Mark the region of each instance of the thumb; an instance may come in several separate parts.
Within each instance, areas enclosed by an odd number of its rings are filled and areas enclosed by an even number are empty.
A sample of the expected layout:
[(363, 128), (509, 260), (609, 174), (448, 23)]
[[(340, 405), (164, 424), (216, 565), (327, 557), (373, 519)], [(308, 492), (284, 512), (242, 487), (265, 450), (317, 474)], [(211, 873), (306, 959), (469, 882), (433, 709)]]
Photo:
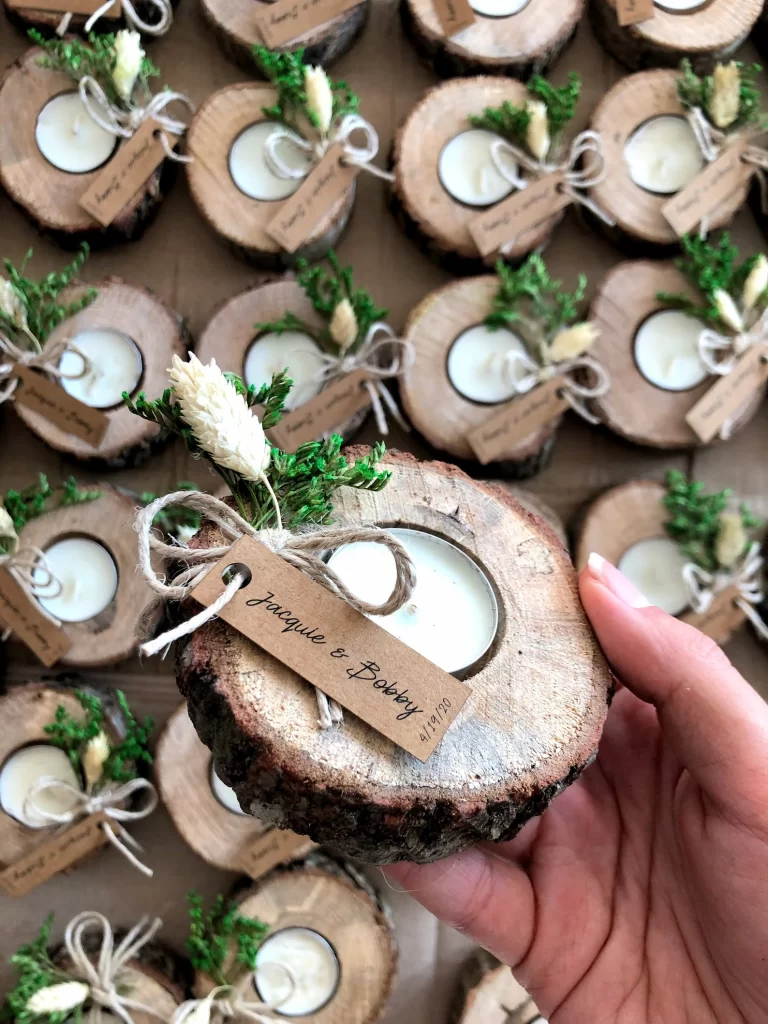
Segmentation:
[(579, 580), (582, 601), (608, 659), (621, 681), (641, 700), (655, 705), (664, 735), (682, 764), (725, 813), (736, 814), (745, 824), (766, 825), (765, 794), (768, 781), (768, 706), (731, 664), (720, 648), (702, 632), (649, 605), (640, 592), (621, 572), (600, 556), (593, 553)]

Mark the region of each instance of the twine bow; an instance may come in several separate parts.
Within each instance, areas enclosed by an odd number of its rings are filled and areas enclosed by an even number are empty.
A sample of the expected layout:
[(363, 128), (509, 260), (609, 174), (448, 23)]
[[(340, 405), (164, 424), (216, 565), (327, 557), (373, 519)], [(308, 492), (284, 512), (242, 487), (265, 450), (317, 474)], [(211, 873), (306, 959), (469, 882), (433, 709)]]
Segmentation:
[(730, 587), (736, 587), (741, 596), (734, 602), (752, 623), (758, 634), (763, 640), (768, 640), (768, 628), (755, 607), (763, 601), (764, 597), (761, 579), (761, 571), (764, 563), (759, 542), (752, 543), (738, 566), (712, 573), (693, 563), (687, 563), (683, 568), (682, 573), (689, 595), (690, 604), (696, 613), (703, 614), (708, 611), (717, 595)]
[[(52, 823), (61, 824), (71, 824), (79, 818), (102, 812), (114, 822), (134, 821), (146, 818), (156, 809), (159, 799), (154, 786), (145, 778), (137, 778), (121, 785), (109, 786), (97, 793), (87, 793), (74, 787), (65, 781), (52, 776), (43, 776), (36, 781), (27, 794), (24, 807)], [(142, 852), (140, 844), (122, 827), (116, 834), (109, 822), (104, 821), (101, 825), (110, 843), (121, 852), (131, 864), (148, 877), (153, 876), (153, 871), (136, 857), (129, 847)], [(35, 797), (44, 792), (48, 792), (59, 789), (72, 797), (76, 805), (70, 810), (58, 813), (47, 810), (35, 802)], [(145, 806), (137, 810), (124, 809), (121, 805), (135, 793), (144, 791), (150, 796)]]
[[(122, 0), (121, 5), (122, 14), (129, 27), (146, 35), (157, 36), (164, 35), (169, 29), (173, 20), (173, 11), (169, 0), (148, 0), (159, 13), (159, 20), (155, 23), (147, 22), (139, 16), (131, 0)], [(86, 21), (84, 28), (86, 34), (91, 31), (99, 19), (121, 0), (107, 0)], [(72, 11), (64, 15), (56, 29), (56, 34), (61, 37), (67, 32), (72, 18)]]
[[(320, 527), (299, 534), (283, 529), (258, 530), (222, 500), (201, 492), (179, 491), (158, 498), (138, 511), (135, 526), (138, 536), (138, 568), (151, 589), (165, 599), (181, 600), (191, 595), (194, 589), (208, 574), (216, 563), (230, 552), (236, 541), (245, 536), (251, 537), (364, 614), (381, 616), (394, 613), (410, 600), (416, 583), (414, 568), (406, 548), (389, 532), (373, 527)], [(392, 593), (380, 606), (359, 599), (321, 557), (324, 552), (355, 541), (382, 544), (390, 550), (395, 561), (396, 578)], [(152, 529), (153, 519), (168, 505), (179, 505), (197, 511), (220, 528), (229, 542), (215, 547), (192, 549), (165, 543)], [(235, 573), (220, 596), (207, 608), (153, 640), (141, 645), (142, 654), (152, 655), (165, 648), (177, 638), (188, 635), (213, 618), (230, 602), (245, 581), (243, 574)], [(341, 707), (316, 688), (320, 728), (325, 729), (343, 720)], [(188, 566), (170, 583), (156, 575), (151, 563), (152, 552), (156, 552), (161, 558), (186, 562)]]
[[(608, 371), (593, 357), (585, 355), (558, 363), (549, 363), (541, 366), (525, 351), (510, 351), (502, 359), (502, 371), (506, 383), (521, 395), (556, 376), (563, 376), (562, 396), (576, 413), (594, 426), (601, 420), (591, 412), (586, 403), (590, 400), (602, 397), (610, 390), (611, 380)], [(584, 371), (590, 372), (596, 381), (592, 386), (580, 382), (577, 375)]]
[(732, 336), (722, 335), (712, 329), (708, 328), (701, 332), (698, 342), (698, 353), (701, 360), (711, 374), (725, 376), (733, 372), (741, 356), (754, 345), (768, 345), (768, 310), (766, 310), (750, 330)]
[[(81, 379), (91, 372), (92, 368), (90, 361), (79, 349), (68, 341), (57, 342), (47, 347), (45, 351), (23, 349), (10, 340), (7, 336), (0, 334), (0, 404), (12, 398), (18, 386), (18, 378), (14, 376), (15, 365), (22, 365), (29, 368), (41, 370), (59, 380), (72, 380)], [(77, 373), (64, 374), (58, 365), (65, 352), (73, 352), (83, 360), (82, 369)]]
[[(49, 598), (58, 597), (63, 589), (61, 582), (52, 571), (42, 550), (32, 546), (21, 546), (18, 536), (14, 533), (1, 534), (11, 540), (11, 551), (6, 554), (0, 553), (0, 566), (12, 576), (25, 592), (33, 596), (43, 596), (42, 592), (47, 591), (44, 596)], [(39, 611), (57, 627), (61, 628), (61, 622), (40, 606)], [(0, 641), (6, 641), (11, 633), (10, 629), (0, 630)]]
[[(306, 177), (314, 166), (319, 163), (333, 144), (341, 144), (344, 150), (343, 159), (344, 164), (356, 166), (388, 182), (394, 181), (394, 175), (375, 166), (371, 162), (378, 153), (379, 139), (374, 127), (359, 114), (348, 114), (325, 135), (315, 142), (311, 142), (284, 124), (278, 127), (267, 137), (264, 147), (264, 158), (271, 171), (281, 179), (300, 179)], [(280, 144), (289, 144), (309, 158), (305, 166), (291, 166), (280, 156), (279, 149)], [(352, 143), (350, 137), (355, 131), (363, 133), (364, 145), (358, 147)]]
[[(178, 1006), (171, 1020), (171, 1024), (208, 1024), (214, 1015), (219, 1021), (234, 1018), (245, 1018), (257, 1024), (274, 1024), (275, 1019), (283, 1019), (273, 1012), (286, 1003), (294, 994), (297, 983), (293, 971), (285, 965), (272, 963), (271, 967), (277, 967), (285, 973), (289, 982), (289, 991), (279, 999), (270, 1003), (249, 1001), (244, 999), (232, 985), (217, 986), (205, 998), (189, 1000)], [(228, 993), (223, 998), (221, 993)]]

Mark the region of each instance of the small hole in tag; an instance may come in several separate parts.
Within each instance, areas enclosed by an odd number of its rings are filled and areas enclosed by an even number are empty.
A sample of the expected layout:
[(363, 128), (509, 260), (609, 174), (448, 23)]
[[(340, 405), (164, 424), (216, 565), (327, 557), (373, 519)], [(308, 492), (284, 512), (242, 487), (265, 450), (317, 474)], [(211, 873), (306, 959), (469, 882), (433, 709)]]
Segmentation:
[(240, 575), (243, 580), (239, 589), (243, 589), (251, 583), (252, 579), (252, 573), (249, 567), (243, 563), (233, 563), (226, 567), (222, 573), (222, 578), (226, 584), (229, 584), (236, 575)]
[(153, 138), (154, 140), (159, 141), (162, 135), (162, 131), (160, 129), (156, 129), (152, 132)]

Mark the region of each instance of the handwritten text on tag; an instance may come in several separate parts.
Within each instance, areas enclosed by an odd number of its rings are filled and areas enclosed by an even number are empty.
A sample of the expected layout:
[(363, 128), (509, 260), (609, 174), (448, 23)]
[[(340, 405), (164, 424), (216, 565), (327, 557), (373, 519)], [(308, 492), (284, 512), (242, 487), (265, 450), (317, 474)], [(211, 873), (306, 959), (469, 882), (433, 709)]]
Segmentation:
[(257, 27), (264, 41), (269, 48), (273, 49), (292, 41), (359, 5), (363, 0), (277, 0), (268, 4), (254, 15)]
[(12, 373), (20, 382), (13, 395), (15, 402), (40, 415), (63, 431), (79, 438), (95, 448), (100, 444), (109, 425), (109, 419), (103, 411), (90, 407), (71, 396), (57, 383), (50, 380), (42, 374), (22, 365), (17, 365)]
[(708, 443), (716, 437), (724, 426), (768, 380), (768, 347), (761, 345), (754, 345), (742, 356), (730, 374), (721, 377), (693, 407), (686, 416), (686, 421), (703, 443)]
[(293, 411), (285, 415), (279, 423), (268, 431), (270, 440), (284, 451), (292, 454), (302, 444), (319, 439), (326, 433), (331, 433), (356, 413), (371, 406), (370, 394), (364, 385), (367, 376), (364, 371), (357, 370), (332, 383), (316, 396)]
[(737, 190), (745, 186), (756, 170), (755, 166), (745, 163), (742, 158), (748, 143), (745, 139), (728, 146), (724, 153), (709, 165), (684, 189), (662, 206), (662, 213), (675, 232), (680, 237), (694, 230)]
[(4, 569), (0, 567), (0, 624), (9, 629), (33, 652), (46, 667), (51, 667), (70, 650), (72, 642), (65, 632), (54, 624), (43, 612), (34, 597), (27, 593), (13, 576)]
[[(108, 842), (102, 823), (107, 819), (102, 811), (72, 825), (8, 867), (0, 873), (0, 887), (13, 896), (23, 896), (55, 875), (69, 868)], [(119, 831), (121, 827), (113, 823), (113, 828)]]
[(433, 0), (434, 8), (444, 34), (446, 38), (451, 38), (474, 24), (477, 20), (473, 9), (468, 0)]
[[(93, 15), (103, 4), (98, 0), (31, 0), (7, 0), (7, 6), (14, 9), (30, 9), (63, 13), (70, 12), (74, 14)], [(112, 6), (100, 16), (109, 19), (119, 19), (122, 14), (122, 7), (121, 0), (115, 0)]]
[(535, 182), (520, 192), (515, 192), (469, 222), (469, 230), (482, 256), (489, 256), (507, 243), (544, 223), (569, 206), (573, 199), (562, 189), (564, 179), (563, 174), (559, 171)]
[(540, 427), (556, 419), (568, 408), (568, 403), (562, 396), (563, 378), (558, 376), (503, 405), (482, 424), (468, 433), (467, 438), (482, 465), (508, 456), (513, 448)]
[(241, 854), (239, 861), (240, 868), (253, 879), (257, 879), (276, 866), (286, 861), (305, 856), (317, 845), (306, 837), (298, 835), (290, 830), (271, 829), (250, 843)]

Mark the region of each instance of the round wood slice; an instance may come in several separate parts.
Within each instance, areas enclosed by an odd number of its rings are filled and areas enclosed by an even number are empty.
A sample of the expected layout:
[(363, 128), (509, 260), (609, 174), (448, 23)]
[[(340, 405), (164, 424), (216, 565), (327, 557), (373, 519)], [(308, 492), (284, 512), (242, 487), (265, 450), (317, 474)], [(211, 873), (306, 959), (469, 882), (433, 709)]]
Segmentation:
[[(23, 8), (15, 8), (6, 0), (2, 0), (6, 16), (9, 22), (26, 35), (30, 28), (35, 28), (47, 38), (54, 37), (63, 16), (62, 12), (40, 10), (33, 7)], [(158, 8), (148, 0), (136, 0), (134, 6), (139, 17), (146, 23), (151, 25), (159, 23)], [(114, 32), (121, 28), (132, 28), (123, 16), (119, 18), (105, 18), (97, 23), (96, 28), (98, 32)], [(67, 29), (69, 33), (85, 34), (85, 26), (91, 15), (72, 13)], [(144, 33), (142, 39), (143, 45), (152, 42), (155, 37)], [(171, 7), (176, 8), (181, 0), (171, 0)]]
[[(429, 530), (455, 543), (476, 558), (495, 586), (500, 616), (500, 629), (478, 672), (469, 679), (472, 695), (426, 764), (417, 761), (351, 714), (331, 733), (318, 731), (315, 697), (306, 682), (219, 620), (195, 632), (178, 655), (177, 680), (201, 740), (212, 749), (243, 805), (260, 817), (375, 864), (404, 859), (421, 862), (439, 859), (481, 840), (508, 840), (584, 770), (596, 748), (607, 708), (610, 675), (577, 598), (575, 574), (569, 558), (545, 522), (528, 515), (513, 499), (473, 481), (453, 465), (420, 462), (402, 453), (390, 453), (386, 460), (395, 474), (390, 486), (381, 492), (346, 490), (338, 492), (335, 509), (341, 524), (395, 524)], [(214, 541), (212, 529), (202, 530), (200, 543)], [(352, 447), (349, 457), (363, 453)]]
[(568, 548), (568, 541), (566, 528), (560, 516), (536, 494), (522, 487), (515, 486), (504, 481), (484, 481), (485, 486), (500, 488), (514, 499), (529, 512), (541, 518), (547, 523), (566, 549)]
[[(445, 145), (454, 137), (472, 127), (468, 119), (470, 115), (481, 115), (486, 107), (496, 107), (507, 101), (523, 107), (529, 95), (522, 82), (498, 77), (477, 77), (446, 82), (429, 90), (407, 117), (396, 135), (393, 153), (393, 170), (395, 177), (390, 194), (390, 205), (403, 230), (434, 261), (457, 274), (476, 273), (494, 264), (498, 254), (482, 258), (469, 231), (470, 222), (482, 214), (484, 208), (466, 205), (454, 199), (442, 185), (438, 171), (439, 156)], [(558, 214), (534, 229), (520, 235), (508, 257), (511, 263), (519, 261), (532, 251), (545, 245), (562, 215)]]
[(522, 986), (515, 980), (511, 969), (484, 950), (478, 950), (465, 965), (459, 984), (450, 1024), (533, 1024), (542, 1020), (536, 1005)]
[[(22, 544), (36, 547), (44, 551), (57, 541), (69, 536), (83, 536), (102, 544), (110, 553), (116, 564), (118, 572), (118, 587), (114, 600), (102, 613), (86, 622), (62, 623), (62, 628), (72, 641), (72, 646), (60, 663), (82, 668), (110, 665), (130, 656), (137, 649), (139, 624), (148, 632), (161, 619), (162, 607), (137, 570), (136, 538), (133, 528), (136, 504), (132, 497), (108, 485), (101, 485), (102, 496), (98, 500), (54, 510), (26, 525), (20, 535)], [(162, 562), (154, 556), (153, 567), (156, 572), (162, 571)]]
[(560, 55), (571, 38), (584, 11), (586, 0), (532, 0), (517, 14), (505, 17), (492, 17), (475, 13), (476, 23), (451, 38), (446, 38), (435, 9), (434, 0), (401, 0), (400, 10), (406, 32), (411, 39), (424, 63), (440, 76), (445, 78), (483, 74), (509, 75), (524, 80), (535, 74), (543, 73)]
[[(590, 351), (611, 376), (611, 387), (606, 396), (597, 401), (603, 422), (613, 431), (637, 444), (666, 449), (681, 449), (703, 445), (686, 421), (685, 416), (716, 382), (717, 378), (710, 376), (702, 384), (685, 391), (667, 391), (652, 384), (640, 373), (634, 358), (634, 340), (638, 330), (650, 315), (667, 307), (655, 297), (659, 291), (685, 294), (695, 301), (700, 301), (700, 293), (673, 264), (647, 261), (626, 261), (615, 267), (599, 284), (592, 307), (592, 320), (601, 328), (601, 336)], [(761, 389), (738, 412), (731, 427), (734, 433), (748, 422), (757, 411), (766, 389)]]
[(322, 258), (336, 244), (347, 224), (353, 207), (355, 191), (354, 183), (328, 212), (307, 242), (294, 253), (285, 253), (267, 231), (267, 226), (278, 214), (285, 201), (260, 201), (245, 195), (236, 185), (229, 171), (229, 152), (235, 140), (249, 126), (267, 119), (262, 109), (276, 103), (277, 93), (272, 86), (254, 82), (244, 82), (221, 89), (208, 98), (198, 110), (188, 130), (187, 141), (189, 153), (195, 158), (187, 167), (190, 192), (203, 218), (238, 256), (263, 269), (277, 270), (293, 265), (300, 256), (312, 261)]
[(40, 110), (56, 95), (75, 90), (74, 82), (64, 73), (39, 67), (38, 61), (44, 51), (35, 47), (27, 51), (9, 67), (0, 83), (0, 182), (11, 199), (17, 203), (40, 232), (65, 248), (75, 249), (84, 241), (93, 247), (138, 239), (154, 218), (175, 173), (176, 163), (165, 160), (108, 227), (102, 227), (80, 206), (79, 199), (103, 170), (103, 166), (89, 173), (67, 173), (56, 168), (43, 157), (35, 141), (35, 127)]
[(663, 0), (658, 0), (653, 18), (630, 27), (620, 27), (617, 16), (617, 0), (591, 0), (591, 14), (596, 36), (607, 51), (632, 70), (660, 67), (678, 67), (684, 57), (691, 59), (698, 74), (710, 73), (717, 62), (731, 55), (748, 37), (762, 9), (762, 0), (712, 0), (696, 10), (679, 12), (664, 9)]
[[(62, 293), (62, 302), (76, 301), (91, 287), (98, 289), (98, 296), (90, 306), (60, 324), (51, 334), (46, 343), (47, 349), (88, 329), (113, 328), (130, 337), (142, 353), (143, 372), (132, 397), (144, 390), (150, 397), (159, 396), (168, 385), (168, 370), (174, 354), (184, 357), (189, 347), (189, 336), (182, 318), (149, 289), (130, 285), (115, 276), (92, 286), (76, 285)], [(66, 432), (41, 415), (20, 404), (15, 405), (18, 415), (32, 431), (53, 449), (75, 458), (89, 467), (102, 470), (120, 469), (139, 466), (171, 439), (158, 426), (132, 414), (123, 403), (104, 411), (110, 423), (98, 448)]]
[[(591, 190), (591, 197), (616, 220), (616, 227), (609, 227), (592, 215), (587, 219), (614, 241), (634, 251), (658, 255), (659, 250), (677, 248), (679, 244), (676, 234), (663, 215), (662, 208), (671, 197), (650, 192), (636, 185), (631, 178), (624, 153), (626, 143), (638, 128), (653, 117), (661, 115), (685, 116), (679, 100), (676, 85), (679, 71), (656, 70), (626, 77), (618, 82), (603, 98), (593, 114), (592, 128), (601, 134), (607, 171), (604, 181)], [(747, 199), (748, 188), (744, 186), (715, 208), (709, 219), (709, 230), (713, 231), (728, 225)]]
[[(456, 338), (470, 327), (482, 323), (490, 311), (493, 298), (500, 286), (497, 275), (485, 275), (453, 282), (429, 294), (410, 315), (404, 335), (413, 345), (416, 357), (400, 379), (400, 393), (404, 409), (412, 424), (435, 448), (461, 460), (476, 461), (476, 456), (467, 438), (467, 433), (485, 422), (498, 410), (498, 406), (474, 402), (459, 394), (451, 382), (447, 372), (448, 354)], [(497, 465), (500, 472), (519, 479), (534, 475), (544, 467), (550, 455), (557, 429), (556, 423), (543, 427), (509, 450)]]
[[(130, 1013), (133, 1024), (156, 1024), (156, 1020), (169, 1020), (186, 995), (186, 988), (161, 971), (153, 961), (160, 959), (170, 960), (173, 955), (170, 950), (154, 942), (142, 948), (135, 959), (130, 960), (120, 975), (121, 990), (132, 1000), (151, 1009), (153, 1013), (131, 1009)], [(97, 963), (99, 942), (88, 943), (86, 935), (85, 947), (95, 947), (89, 958)], [(71, 962), (66, 955), (56, 958), (65, 971), (71, 970)], [(126, 929), (118, 929), (115, 935), (115, 946), (125, 937)], [(71, 977), (80, 978), (76, 971)], [(177, 968), (177, 975), (182, 972)]]
[[(257, 13), (265, 9), (273, 0), (213, 0), (202, 0), (202, 11), (225, 55), (249, 74), (258, 76), (260, 73), (253, 56), (253, 46), (264, 44), (256, 19)], [(291, 51), (301, 48), (305, 50), (304, 59), (307, 64), (328, 67), (348, 52), (361, 34), (369, 17), (371, 0), (362, 0), (358, 5), (285, 45), (276, 49)]]

